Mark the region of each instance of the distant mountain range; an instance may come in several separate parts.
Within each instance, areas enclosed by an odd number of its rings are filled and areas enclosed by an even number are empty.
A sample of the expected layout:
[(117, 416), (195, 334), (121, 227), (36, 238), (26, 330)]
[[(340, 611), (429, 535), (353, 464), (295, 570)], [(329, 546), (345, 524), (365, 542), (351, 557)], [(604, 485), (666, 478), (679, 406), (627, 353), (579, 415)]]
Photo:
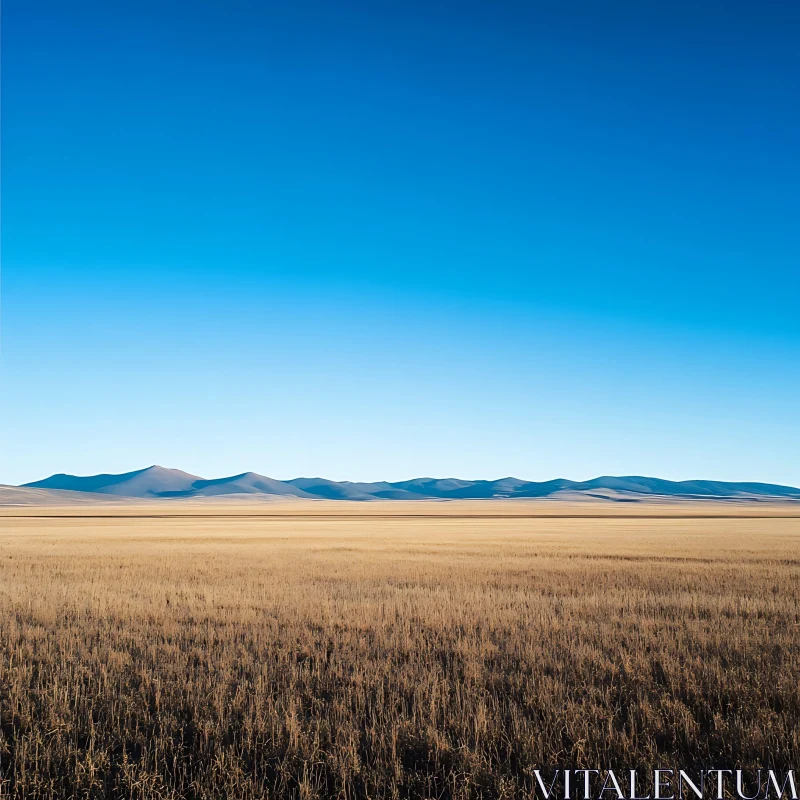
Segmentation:
[[(5, 487), (8, 492), (5, 502), (10, 503), (17, 491), (18, 502), (29, 503), (43, 502), (42, 489), (63, 500), (94, 497), (107, 502), (116, 498), (161, 499), (194, 498), (266, 499), (289, 498), (368, 501), (376, 500), (484, 499), (507, 498), (595, 499), (621, 502), (664, 498), (736, 500), (800, 500), (800, 488), (764, 483), (697, 480), (675, 482), (658, 478), (631, 476), (619, 477), (606, 476), (581, 482), (564, 479), (535, 482), (510, 477), (497, 480), (476, 480), (421, 478), (396, 482), (340, 482), (319, 478), (303, 478), (281, 481), (251, 472), (215, 479), (207, 479), (178, 470), (152, 466), (141, 470), (120, 474), (102, 474), (86, 477), (60, 474), (19, 487)], [(0, 492), (0, 504), (5, 501)]]

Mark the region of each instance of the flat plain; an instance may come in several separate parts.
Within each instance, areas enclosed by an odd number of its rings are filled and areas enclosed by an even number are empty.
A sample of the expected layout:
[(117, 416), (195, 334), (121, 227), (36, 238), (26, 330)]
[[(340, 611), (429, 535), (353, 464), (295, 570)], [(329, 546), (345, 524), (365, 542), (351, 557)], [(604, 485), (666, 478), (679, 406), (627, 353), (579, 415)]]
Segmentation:
[(146, 506), (0, 509), (0, 795), (18, 798), (529, 797), (537, 767), (796, 767), (800, 764), (800, 505), (503, 502), (212, 504), (183, 505), (164, 501)]

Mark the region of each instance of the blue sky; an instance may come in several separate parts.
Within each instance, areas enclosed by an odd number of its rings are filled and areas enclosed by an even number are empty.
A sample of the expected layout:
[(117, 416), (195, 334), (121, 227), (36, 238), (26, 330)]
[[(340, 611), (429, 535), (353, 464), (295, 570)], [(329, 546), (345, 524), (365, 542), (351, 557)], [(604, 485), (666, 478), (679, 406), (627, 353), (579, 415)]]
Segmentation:
[(61, 2), (6, 0), (3, 4), (3, 222), (0, 482), (16, 483), (58, 472), (126, 471), (157, 462), (212, 477), (251, 469), (279, 478), (314, 475), (355, 480), (455, 475), (467, 478), (587, 478), (606, 473), (800, 483), (800, 3), (787, 2), (333, 2)]

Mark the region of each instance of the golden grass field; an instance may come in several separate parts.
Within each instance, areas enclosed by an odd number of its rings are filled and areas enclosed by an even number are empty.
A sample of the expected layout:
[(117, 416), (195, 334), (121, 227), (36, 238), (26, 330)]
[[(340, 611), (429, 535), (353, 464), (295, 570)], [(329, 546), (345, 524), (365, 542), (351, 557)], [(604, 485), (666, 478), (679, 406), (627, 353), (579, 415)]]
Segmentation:
[(18, 798), (527, 797), (534, 787), (533, 769), (548, 767), (800, 767), (800, 508), (769, 506), (499, 503), (299, 503), (258, 507), (162, 504), (111, 509), (7, 509), (0, 512), (0, 795)]

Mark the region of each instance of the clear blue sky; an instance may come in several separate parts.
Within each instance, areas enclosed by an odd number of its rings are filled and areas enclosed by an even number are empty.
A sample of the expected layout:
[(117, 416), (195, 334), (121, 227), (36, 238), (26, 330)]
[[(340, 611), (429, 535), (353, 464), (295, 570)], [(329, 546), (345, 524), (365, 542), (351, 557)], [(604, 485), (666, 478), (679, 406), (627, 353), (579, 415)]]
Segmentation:
[(800, 2), (588, 1), (220, 2), (3, 0), (3, 222), (0, 482), (25, 482), (56, 472), (124, 471), (158, 463), (214, 477), (250, 469), (279, 478), (314, 475), (355, 480), (433, 476), (549, 478), (625, 474), (800, 482)]

